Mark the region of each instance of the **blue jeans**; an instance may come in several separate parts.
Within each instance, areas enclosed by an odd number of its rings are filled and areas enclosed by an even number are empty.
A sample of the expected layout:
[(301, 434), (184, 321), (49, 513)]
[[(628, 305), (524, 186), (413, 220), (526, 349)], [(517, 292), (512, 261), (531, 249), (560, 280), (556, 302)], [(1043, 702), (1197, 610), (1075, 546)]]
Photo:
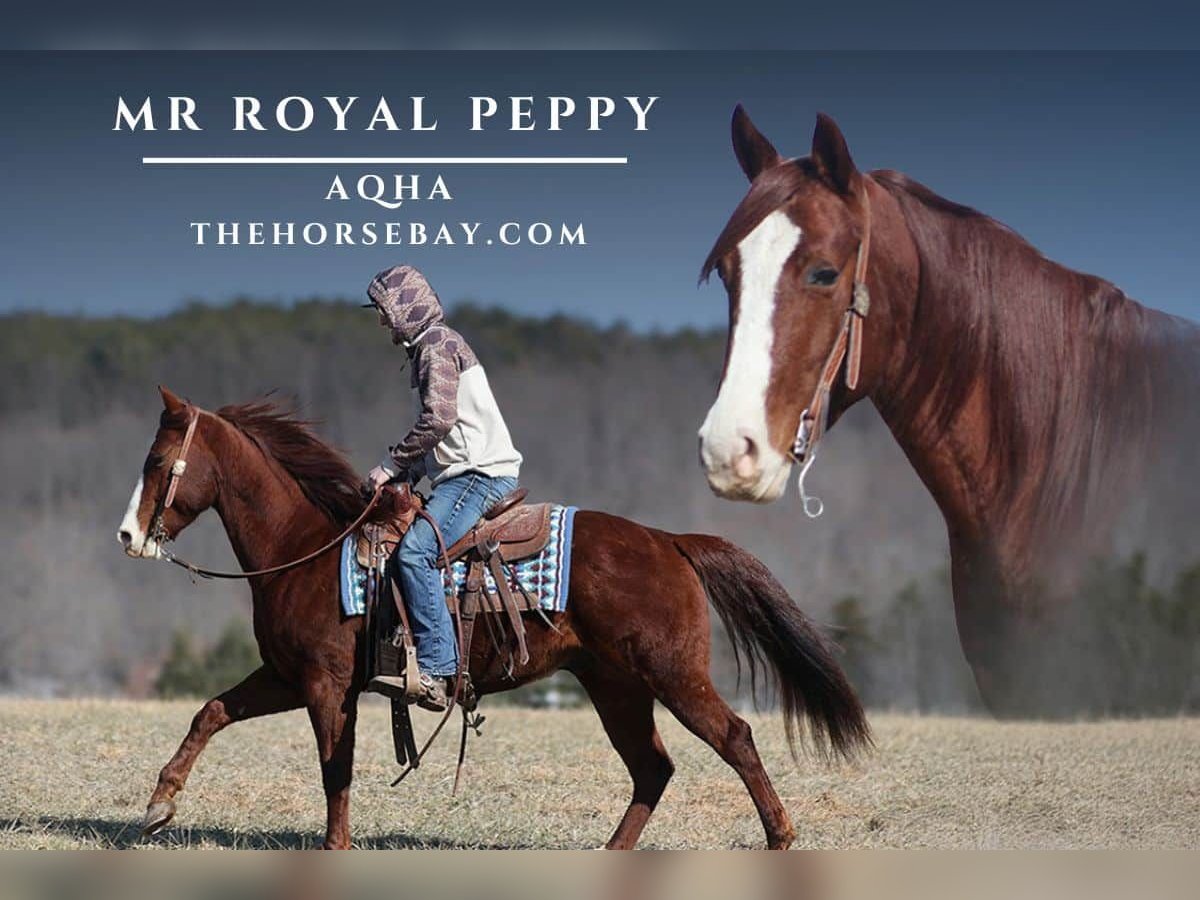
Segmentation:
[[(404, 537), (396, 554), (401, 586), (407, 603), (421, 672), (436, 676), (447, 676), (456, 673), (458, 656), (457, 637), (447, 605), (442, 573), (438, 569), (440, 555), (434, 530), (426, 520), (417, 517)], [(439, 482), (429, 498), (426, 511), (438, 524), (447, 547), (467, 534), (483, 513), (503, 496), (516, 488), (517, 480), (510, 477), (494, 478), (475, 472), (468, 472)]]

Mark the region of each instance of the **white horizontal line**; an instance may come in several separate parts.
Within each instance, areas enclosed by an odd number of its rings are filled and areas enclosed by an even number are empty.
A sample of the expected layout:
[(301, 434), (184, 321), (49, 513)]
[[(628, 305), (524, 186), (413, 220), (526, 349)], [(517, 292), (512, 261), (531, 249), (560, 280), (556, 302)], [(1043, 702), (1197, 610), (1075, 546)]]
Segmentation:
[(628, 163), (628, 157), (616, 157), (142, 157), (143, 165), (396, 165), (623, 165)]

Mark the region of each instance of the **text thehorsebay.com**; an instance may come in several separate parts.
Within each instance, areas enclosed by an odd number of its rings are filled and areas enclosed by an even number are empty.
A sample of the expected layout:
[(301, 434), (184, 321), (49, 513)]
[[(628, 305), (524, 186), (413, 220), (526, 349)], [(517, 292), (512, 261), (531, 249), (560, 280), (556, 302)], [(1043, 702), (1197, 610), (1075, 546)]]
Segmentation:
[[(295, 133), (318, 129), (334, 132), (437, 132), (445, 117), (420, 95), (397, 101), (381, 96), (368, 101), (356, 96), (285, 97), (273, 102), (252, 96), (230, 96), (225, 115), (202, 109), (195, 98), (179, 95), (162, 98), (117, 99), (113, 132), (203, 132), (222, 121), (230, 131)], [(437, 247), (579, 247), (588, 245), (584, 223), (561, 221), (276, 221), (266, 220), (195, 220), (187, 222), (193, 244), (204, 247), (432, 246)], [(649, 131), (649, 116), (659, 97), (473, 96), (466, 98), (459, 124), (468, 132), (597, 131), (623, 128), (633, 132)], [(391, 211), (416, 202), (428, 206), (455, 200), (445, 174), (425, 171), (351, 174), (344, 169), (323, 178), (323, 201), (360, 201)], [(405, 157), (364, 159), (357, 157), (254, 157), (142, 157), (144, 165), (287, 165), (360, 166), (365, 164), (456, 165), (625, 165), (627, 157)], [(406, 151), (416, 150), (415, 138), (405, 142)]]
[[(431, 221), (404, 221), (321, 222), (267, 221), (189, 221), (194, 243), (199, 246), (394, 246), (535, 246), (586, 246), (585, 226), (581, 223), (503, 221), (496, 223), (477, 221)], [(454, 199), (445, 175), (390, 174), (367, 174), (350, 178), (335, 173), (324, 195), (324, 201), (365, 201), (387, 210), (397, 210), (411, 203), (444, 203)]]

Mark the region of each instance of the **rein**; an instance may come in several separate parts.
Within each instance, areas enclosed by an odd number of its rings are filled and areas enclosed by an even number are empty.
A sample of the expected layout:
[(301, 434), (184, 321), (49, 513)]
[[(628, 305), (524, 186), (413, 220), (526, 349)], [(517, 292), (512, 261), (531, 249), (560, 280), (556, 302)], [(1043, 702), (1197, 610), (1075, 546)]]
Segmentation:
[(338, 535), (319, 548), (299, 558), (280, 565), (249, 571), (226, 571), (209, 569), (187, 561), (170, 552), (164, 545), (168, 538), (164, 519), (165, 513), (173, 504), (179, 483), (187, 471), (187, 459), (200, 416), (200, 411), (193, 407), (179, 452), (171, 467), (167, 488), (156, 507), (150, 530), (150, 536), (156, 543), (162, 558), (187, 570), (193, 575), (209, 579), (246, 579), (288, 571), (312, 561), (337, 546), (365, 522), (380, 500), (385, 486), (378, 486), (360, 515)]
[(866, 280), (869, 261), (872, 219), (868, 192), (865, 186), (862, 194), (863, 216), (863, 234), (857, 251), (851, 301), (844, 313), (841, 327), (824, 365), (812, 398), (802, 413), (790, 454), (793, 461), (801, 465), (797, 484), (804, 513), (810, 518), (819, 517), (825, 509), (820, 498), (808, 495), (804, 487), (805, 478), (817, 457), (817, 445), (827, 429), (831, 391), (845, 362), (845, 383), (853, 391), (857, 386), (861, 369), (862, 333), (870, 305), (870, 298)]

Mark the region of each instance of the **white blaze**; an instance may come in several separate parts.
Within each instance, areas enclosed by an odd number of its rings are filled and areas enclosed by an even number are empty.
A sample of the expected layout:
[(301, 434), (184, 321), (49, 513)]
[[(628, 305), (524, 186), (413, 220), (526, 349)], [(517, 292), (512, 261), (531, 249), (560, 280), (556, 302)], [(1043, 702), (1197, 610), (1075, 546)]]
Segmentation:
[[(144, 484), (144, 477), (139, 477), (119, 528), (118, 538), (125, 547), (128, 554), (136, 557), (143, 556), (158, 557), (158, 547), (154, 541), (149, 541), (145, 532), (138, 520), (138, 513), (141, 502)], [(125, 533), (129, 534), (131, 539), (127, 546), (121, 535)]]
[[(773, 330), (772, 325), (778, 282), (786, 262), (801, 240), (803, 232), (783, 211), (774, 211), (738, 244), (740, 279), (737, 319), (731, 338), (730, 354), (724, 379), (717, 398), (700, 431), (702, 460), (715, 490), (732, 487), (734, 482), (773, 480), (787, 460), (770, 445), (766, 406), (766, 398), (772, 363)], [(758, 466), (753, 466), (745, 459), (739, 459), (748, 438), (758, 449)]]

